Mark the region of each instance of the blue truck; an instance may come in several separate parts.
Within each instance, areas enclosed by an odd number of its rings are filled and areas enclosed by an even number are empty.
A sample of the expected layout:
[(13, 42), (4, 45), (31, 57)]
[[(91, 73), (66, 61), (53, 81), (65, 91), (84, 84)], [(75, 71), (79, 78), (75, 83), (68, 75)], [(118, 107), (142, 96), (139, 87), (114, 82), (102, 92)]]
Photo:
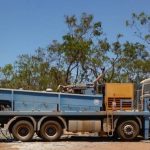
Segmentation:
[[(97, 84), (98, 88), (92, 85), (76, 86), (65, 86), (60, 92), (44, 91), (35, 91), (19, 89), (0, 89), (0, 128), (6, 127), (16, 140), (25, 141), (30, 141), (35, 133), (41, 138), (47, 141), (54, 141), (59, 139), (63, 134), (65, 130), (71, 132), (81, 132), (98, 133), (99, 136), (116, 136), (122, 139), (127, 140), (132, 140), (140, 136), (141, 136), (145, 139), (148, 139), (150, 135), (150, 78), (142, 81), (141, 83), (141, 87), (139, 90), (136, 98), (126, 96), (131, 91), (127, 84), (120, 83), (112, 84), (112, 88), (105, 87), (105, 85), (98, 85)], [(108, 95), (113, 93), (113, 97), (108, 97)], [(125, 88), (129, 90), (130, 91), (126, 91)], [(122, 88), (122, 91), (118, 90)], [(118, 88), (113, 88), (116, 86)]]

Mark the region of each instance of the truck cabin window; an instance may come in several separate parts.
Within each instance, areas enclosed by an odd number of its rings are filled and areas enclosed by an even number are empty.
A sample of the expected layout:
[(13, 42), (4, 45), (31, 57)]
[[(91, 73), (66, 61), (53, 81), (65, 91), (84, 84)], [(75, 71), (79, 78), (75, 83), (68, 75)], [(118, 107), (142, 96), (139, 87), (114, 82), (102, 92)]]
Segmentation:
[(143, 93), (144, 94), (150, 94), (150, 83), (146, 83), (144, 86)]

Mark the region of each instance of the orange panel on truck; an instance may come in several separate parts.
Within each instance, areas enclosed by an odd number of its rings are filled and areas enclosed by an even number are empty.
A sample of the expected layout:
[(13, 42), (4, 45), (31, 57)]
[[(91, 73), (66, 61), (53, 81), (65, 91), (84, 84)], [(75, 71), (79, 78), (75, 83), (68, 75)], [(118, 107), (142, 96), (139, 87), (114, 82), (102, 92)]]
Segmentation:
[(122, 109), (123, 110), (130, 110), (133, 105), (134, 93), (134, 84), (132, 83), (106, 83), (105, 88), (105, 101), (106, 109), (112, 109), (112, 102), (115, 101), (116, 105), (116, 109), (118, 110)]

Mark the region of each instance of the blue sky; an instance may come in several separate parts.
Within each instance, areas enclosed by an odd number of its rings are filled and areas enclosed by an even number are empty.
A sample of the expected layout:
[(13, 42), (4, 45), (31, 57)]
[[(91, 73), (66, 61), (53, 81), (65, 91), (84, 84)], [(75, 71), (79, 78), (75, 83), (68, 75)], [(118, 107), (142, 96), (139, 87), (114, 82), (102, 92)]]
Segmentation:
[(150, 14), (150, 0), (0, 0), (0, 66), (4, 66), (6, 64), (14, 62), (19, 54), (32, 54), (39, 46), (44, 48), (51, 43), (52, 40), (61, 40), (62, 35), (67, 32), (67, 27), (64, 22), (64, 15), (74, 15), (80, 16), (81, 13), (85, 12), (89, 14), (93, 14), (96, 21), (101, 21), (103, 25), (104, 32), (105, 32), (109, 40), (112, 41), (115, 39), (116, 34), (121, 33), (125, 34), (124, 39), (126, 40), (133, 41), (137, 40), (129, 29), (125, 27), (125, 21), (130, 18), (130, 17), (133, 12), (138, 13), (143, 11)]

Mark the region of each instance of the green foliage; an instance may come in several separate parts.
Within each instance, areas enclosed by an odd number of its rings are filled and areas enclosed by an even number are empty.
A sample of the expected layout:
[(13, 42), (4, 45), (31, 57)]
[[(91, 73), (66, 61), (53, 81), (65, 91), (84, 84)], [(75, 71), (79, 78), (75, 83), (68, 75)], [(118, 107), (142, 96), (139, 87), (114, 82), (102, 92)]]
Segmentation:
[(126, 25), (132, 29), (134, 33), (141, 41), (141, 43), (130, 44), (129, 48), (128, 46), (129, 44), (126, 45), (126, 46), (128, 50), (126, 50), (127, 55), (131, 55), (131, 56), (133, 60), (129, 59), (132, 61), (131, 65), (133, 68), (132, 70), (136, 71), (138, 75), (138, 78), (144, 78), (149, 77), (150, 71), (149, 63), (150, 61), (150, 15), (147, 14), (143, 12), (142, 12), (138, 14), (133, 13), (132, 16), (132, 18), (130, 20), (126, 21)]
[[(68, 27), (69, 32), (62, 37), (62, 42), (60, 43), (55, 41), (50, 45), (49, 50), (50, 53), (57, 53), (57, 55), (62, 62), (65, 62), (63, 68), (66, 72), (66, 77), (65, 81), (68, 85), (70, 82), (77, 83), (89, 80), (90, 76), (91, 75), (87, 75), (91, 72), (91, 70), (89, 66), (91, 61), (99, 50), (99, 43), (100, 43), (99, 39), (101, 36), (103, 32), (102, 31), (101, 23), (99, 22), (94, 22), (94, 17), (85, 13), (83, 13), (79, 19), (74, 16), (66, 16), (65, 21)], [(103, 41), (103, 48), (104, 46), (104, 42), (106, 41)], [(107, 46), (106, 44), (105, 49), (107, 49), (106, 46)]]
[[(142, 40), (144, 42), (148, 44), (147, 46), (150, 48), (150, 15), (147, 14), (143, 12), (142, 12), (138, 14), (133, 13), (132, 16), (131, 20), (127, 20), (126, 23), (127, 26), (132, 28), (132, 29), (136, 36)], [(150, 51), (149, 52), (150, 54)]]
[(13, 70), (13, 66), (10, 64), (5, 65), (4, 67), (0, 68), (0, 71), (2, 80), (0, 82), (1, 87), (5, 87), (3, 88), (8, 87), (12, 87), (12, 81), (11, 83), (13, 76), (13, 72), (14, 74)]
[[(124, 43), (120, 42), (120, 38), (124, 36), (121, 34), (116, 35), (116, 39), (112, 43), (108, 42), (107, 38), (103, 33), (102, 22), (94, 20), (94, 16), (90, 14), (83, 13), (79, 18), (74, 15), (65, 17), (65, 22), (68, 28), (67, 33), (62, 36), (61, 42), (54, 40), (49, 44), (48, 48), (42, 49), (43, 48), (38, 48), (33, 55), (23, 54), (18, 57), (14, 65), (10, 64), (0, 68), (0, 87), (13, 88), (19, 88), (37, 90), (44, 90), (49, 87), (56, 90), (58, 85), (61, 84), (65, 85), (69, 84), (73, 84), (85, 82), (91, 82), (98, 76), (101, 71), (101, 68), (106, 67), (105, 80), (108, 82), (138, 82), (144, 78), (149, 77), (150, 71), (150, 53), (148, 48), (150, 39), (149, 26), (150, 21), (150, 17), (144, 13), (137, 14), (133, 14), (130, 21), (126, 21), (126, 25), (132, 28), (133, 32), (143, 41), (140, 43), (132, 43), (128, 41)], [(144, 26), (144, 33), (143, 31)]]

